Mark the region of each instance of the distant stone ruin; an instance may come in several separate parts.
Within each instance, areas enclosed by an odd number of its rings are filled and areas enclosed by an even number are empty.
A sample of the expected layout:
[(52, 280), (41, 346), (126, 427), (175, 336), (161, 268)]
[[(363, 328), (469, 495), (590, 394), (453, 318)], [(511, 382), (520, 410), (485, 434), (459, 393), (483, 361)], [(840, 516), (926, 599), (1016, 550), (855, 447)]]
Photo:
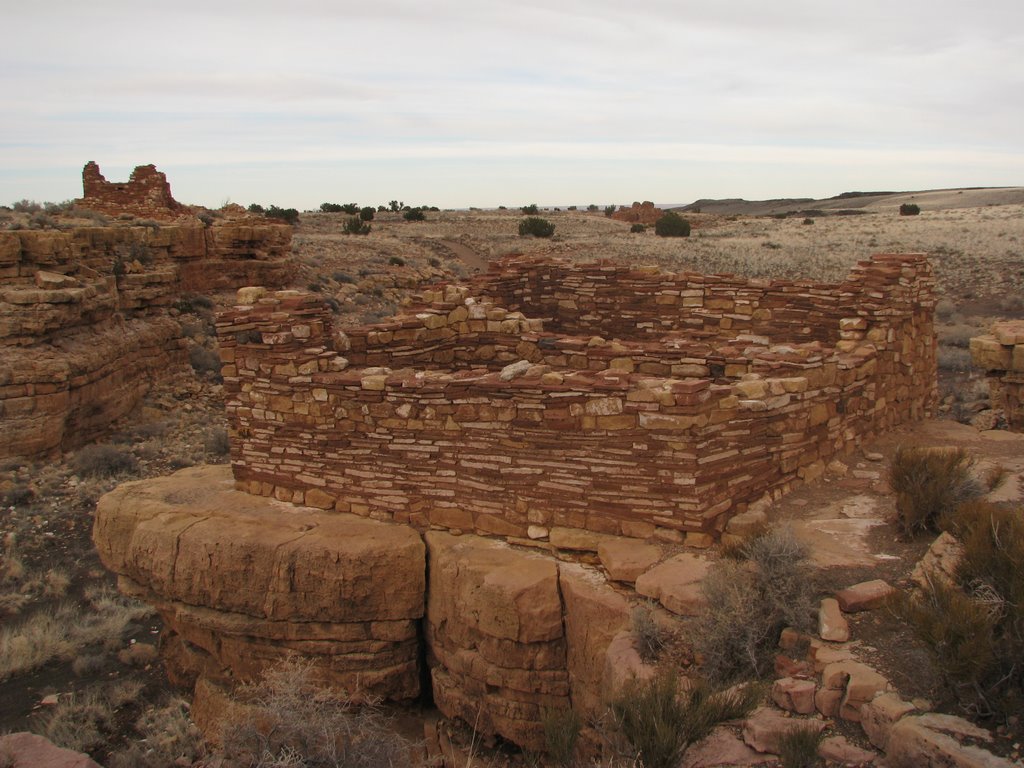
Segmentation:
[(108, 182), (102, 174), (97, 163), (90, 161), (83, 167), (83, 198), (75, 201), (79, 207), (114, 216), (128, 213), (141, 218), (166, 219), (192, 214), (190, 209), (174, 200), (165, 174), (157, 170), (153, 164), (137, 166), (126, 183)]
[(425, 291), (405, 315), (374, 325), (338, 331), (322, 298), (299, 292), (253, 294), (246, 303), (220, 315), (218, 326), (236, 486), (252, 494), (413, 525), (501, 535), (512, 540), (547, 540), (555, 530), (568, 529), (708, 544), (753, 501), (771, 499), (822, 475), (831, 458), (852, 451), (862, 439), (931, 413), (936, 400), (936, 343), (932, 325), (933, 283), (930, 265), (921, 254), (882, 254), (859, 264), (842, 284), (749, 280), (727, 275), (674, 274), (602, 263), (579, 265), (544, 259), (509, 258), (469, 283)]
[(643, 203), (635, 202), (629, 208), (622, 206), (616, 211), (611, 214), (611, 219), (632, 223), (639, 223), (647, 225), (653, 225), (665, 214), (662, 209), (655, 207), (653, 203), (649, 201), (644, 201)]
[[(131, 410), (155, 381), (186, 364), (187, 351), (179, 322), (167, 312), (184, 294), (231, 289), (256, 282), (282, 287), (292, 278), (291, 227), (247, 219), (222, 219), (207, 227), (192, 216), (163, 227), (156, 224), (80, 227), (61, 231), (47, 230), (0, 231), (0, 459), (40, 457), (75, 448), (99, 436), (111, 422)], [(139, 173), (153, 166), (141, 166), (127, 186), (126, 203), (135, 214), (156, 217), (156, 208), (171, 212), (184, 208), (172, 199), (162, 174)], [(94, 199), (88, 179), (91, 164), (86, 166), (86, 200)], [(105, 196), (104, 205), (115, 205), (119, 193)], [(124, 209), (106, 208), (111, 214)]]

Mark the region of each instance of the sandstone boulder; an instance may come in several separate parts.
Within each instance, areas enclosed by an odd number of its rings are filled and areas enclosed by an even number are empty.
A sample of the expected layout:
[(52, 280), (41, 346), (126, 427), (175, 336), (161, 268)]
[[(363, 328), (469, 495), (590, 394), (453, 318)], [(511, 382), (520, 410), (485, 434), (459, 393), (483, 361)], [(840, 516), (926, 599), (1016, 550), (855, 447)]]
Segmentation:
[(193, 467), (166, 477), (124, 484), (102, 498), (97, 508), (93, 537), (103, 563), (118, 575), (121, 588), (157, 606), (169, 634), (164, 644), (174, 674), (184, 683), (202, 675), (218, 679), (251, 679), (269, 664), (295, 651), (313, 660), (313, 674), (332, 685), (397, 699), (410, 699), (418, 694), (417, 620), (424, 614), (425, 547), (413, 529), (349, 515), (297, 507), (234, 490), (229, 467)]
[(685, 753), (679, 768), (722, 768), (740, 766), (760, 766), (764, 764), (765, 757), (747, 745), (727, 728), (720, 727), (713, 730), (706, 738), (690, 747)]
[(542, 717), (545, 710), (569, 708), (569, 680), (557, 564), (548, 556), (513, 549), (505, 543), (469, 535), (459, 537), (431, 530), (426, 535), (430, 569), (426, 638), (435, 704), (448, 717), (459, 717), (483, 734), (498, 734), (528, 749), (544, 749)]
[(710, 566), (709, 560), (688, 553), (684, 553), (671, 558), (652, 568), (638, 577), (635, 586), (639, 594), (658, 600), (668, 610), (679, 615), (695, 615), (704, 603), (701, 584)]
[(825, 722), (820, 720), (786, 717), (781, 711), (768, 707), (760, 707), (744, 722), (742, 732), (744, 742), (752, 748), (762, 753), (778, 754), (780, 737), (798, 729), (814, 730), (819, 732), (825, 728)]
[(609, 647), (617, 634), (630, 623), (629, 606), (624, 598), (608, 586), (601, 575), (590, 569), (575, 564), (560, 564), (559, 569), (559, 584), (564, 606), (564, 619), (567, 647), (567, 668), (572, 688), (571, 693), (573, 708), (582, 717), (599, 717), (604, 706), (604, 682), (605, 662)]
[(817, 709), (824, 715), (859, 722), (861, 718), (861, 709), (863, 705), (873, 700), (877, 694), (887, 691), (890, 686), (886, 678), (870, 667), (863, 663), (851, 660), (832, 663), (826, 666), (822, 673), (822, 687), (816, 698)]
[(931, 583), (940, 581), (948, 585), (953, 583), (956, 568), (962, 556), (963, 548), (957, 539), (948, 532), (943, 532), (934, 541), (927, 552), (917, 564), (911, 574), (911, 580), (921, 588), (925, 588)]
[(833, 598), (824, 598), (821, 602), (818, 617), (818, 633), (822, 640), (833, 642), (846, 642), (850, 637), (850, 632), (848, 622), (843, 616), (837, 600)]
[(996, 756), (982, 747), (961, 743), (966, 737), (990, 742), (991, 735), (961, 718), (947, 715), (928, 714), (904, 717), (891, 728), (885, 762), (893, 768), (1013, 768), (1011, 761)]
[(102, 768), (87, 755), (57, 746), (42, 736), (25, 732), (0, 735), (0, 763), (7, 768)]
[(660, 560), (662, 553), (661, 547), (632, 539), (610, 539), (599, 543), (598, 552), (601, 563), (607, 571), (611, 580), (634, 583), (638, 577)]
[(771, 691), (771, 696), (774, 703), (782, 709), (799, 714), (810, 715), (815, 713), (815, 695), (817, 687), (813, 681), (787, 677), (774, 681)]
[(861, 726), (872, 744), (882, 750), (887, 750), (889, 736), (893, 726), (903, 717), (917, 710), (914, 705), (901, 699), (894, 693), (882, 693), (861, 707)]
[(835, 596), (843, 612), (856, 612), (874, 609), (882, 605), (888, 596), (894, 592), (893, 587), (883, 580), (877, 579), (854, 585), (838, 592)]

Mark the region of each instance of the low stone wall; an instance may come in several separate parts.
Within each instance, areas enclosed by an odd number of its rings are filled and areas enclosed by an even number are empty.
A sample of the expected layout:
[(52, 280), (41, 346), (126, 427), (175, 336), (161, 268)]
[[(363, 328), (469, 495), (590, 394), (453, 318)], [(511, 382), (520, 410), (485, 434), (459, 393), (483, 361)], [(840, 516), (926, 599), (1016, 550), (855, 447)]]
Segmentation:
[[(329, 313), (317, 297), (291, 292), (269, 295), (225, 313), (218, 320), (236, 483), (251, 493), (384, 519), (521, 538), (544, 538), (555, 526), (637, 536), (716, 533), (749, 503), (821, 475), (832, 455), (852, 449), (861, 438), (929, 413), (936, 397), (931, 271), (921, 255), (878, 256), (860, 265), (841, 287), (777, 282), (743, 286), (736, 278), (707, 277), (699, 306), (672, 305), (670, 334), (649, 341), (643, 322), (627, 320), (626, 307), (650, 306), (660, 319), (663, 294), (678, 299), (681, 281), (694, 286), (696, 279), (601, 265), (583, 266), (577, 275), (567, 263), (511, 260), (465, 288), (451, 286), (425, 293), (420, 304), (395, 320), (342, 334), (333, 330)], [(526, 284), (562, 280), (577, 286), (596, 275), (619, 275), (618, 320), (637, 331), (618, 340), (544, 332), (548, 324), (495, 305), (520, 271)], [(690, 316), (704, 326), (727, 283), (735, 310), (740, 294), (758, 323), (726, 340), (682, 338)], [(785, 317), (793, 317), (797, 342), (785, 342), (779, 329)], [(731, 313), (718, 309), (718, 334)], [(577, 310), (592, 312), (581, 298)], [(541, 312), (552, 305), (541, 295)]]
[(1003, 411), (1009, 428), (1015, 431), (1024, 431), (1024, 321), (1000, 321), (993, 324), (990, 334), (971, 338), (970, 347), (973, 365), (985, 371), (994, 407)]
[(63, 232), (41, 231), (0, 231), (0, 432), (0, 458), (44, 456), (85, 443), (134, 406), (155, 380), (187, 363), (180, 327), (166, 312), (185, 292), (204, 292), (256, 282), (281, 285), (291, 279), (290, 226), (225, 224), (208, 228), (197, 224), (188, 226), (83, 228)]

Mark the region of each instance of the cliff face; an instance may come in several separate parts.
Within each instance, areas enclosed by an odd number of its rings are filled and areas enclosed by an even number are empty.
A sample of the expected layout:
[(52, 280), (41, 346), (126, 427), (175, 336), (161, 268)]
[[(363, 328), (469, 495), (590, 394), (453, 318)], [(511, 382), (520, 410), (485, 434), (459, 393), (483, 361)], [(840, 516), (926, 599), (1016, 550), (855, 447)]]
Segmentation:
[(59, 231), (0, 231), (0, 459), (40, 457), (75, 447), (95, 438), (114, 420), (131, 410), (157, 379), (187, 363), (180, 325), (167, 311), (186, 292), (202, 293), (254, 283), (284, 286), (291, 278), (290, 246), (291, 228), (283, 225), (226, 223), (207, 228), (195, 221), (184, 226), (100, 227)]

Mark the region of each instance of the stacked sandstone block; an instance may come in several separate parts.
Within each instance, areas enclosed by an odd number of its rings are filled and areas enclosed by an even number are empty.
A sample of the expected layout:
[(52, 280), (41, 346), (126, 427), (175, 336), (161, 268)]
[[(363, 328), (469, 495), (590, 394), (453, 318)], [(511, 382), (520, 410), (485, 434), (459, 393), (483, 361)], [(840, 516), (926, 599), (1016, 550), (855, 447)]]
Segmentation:
[[(222, 315), (218, 322), (237, 484), (252, 493), (424, 526), (472, 530), (518, 539), (545, 538), (553, 526), (629, 535), (715, 533), (749, 503), (819, 476), (834, 454), (852, 449), (859, 439), (927, 413), (935, 398), (935, 366), (930, 269), (922, 256), (878, 256), (862, 265), (841, 286), (745, 282), (717, 275), (705, 280), (716, 288), (691, 297), (691, 313), (721, 299), (724, 283), (761, 323), (718, 344), (681, 339), (689, 313), (678, 306), (669, 333), (658, 342), (641, 327), (609, 341), (599, 337), (566, 338), (557, 318), (545, 317), (545, 325), (497, 305), (500, 291), (485, 292), (487, 278), (467, 290), (451, 287), (425, 294), (411, 313), (375, 326), (336, 334), (319, 298), (292, 293), (269, 294)], [(550, 284), (558, 296), (573, 279), (581, 293), (594, 275), (618, 277), (623, 295), (616, 306), (623, 308), (698, 281), (604, 265), (572, 266), (558, 262), (510, 261), (490, 275), (493, 284)], [(786, 313), (798, 313), (796, 342), (788, 344), (774, 330), (783, 311), (765, 297), (788, 296)], [(540, 307), (551, 307), (548, 295), (536, 295)], [(602, 328), (615, 328), (624, 311)], [(815, 310), (797, 312), (802, 302)], [(540, 276), (558, 274), (561, 283)]]
[(973, 366), (985, 370), (994, 406), (1004, 411), (1009, 428), (1018, 431), (1024, 428), (1024, 321), (1000, 321), (993, 324), (989, 334), (972, 338), (970, 344)]

